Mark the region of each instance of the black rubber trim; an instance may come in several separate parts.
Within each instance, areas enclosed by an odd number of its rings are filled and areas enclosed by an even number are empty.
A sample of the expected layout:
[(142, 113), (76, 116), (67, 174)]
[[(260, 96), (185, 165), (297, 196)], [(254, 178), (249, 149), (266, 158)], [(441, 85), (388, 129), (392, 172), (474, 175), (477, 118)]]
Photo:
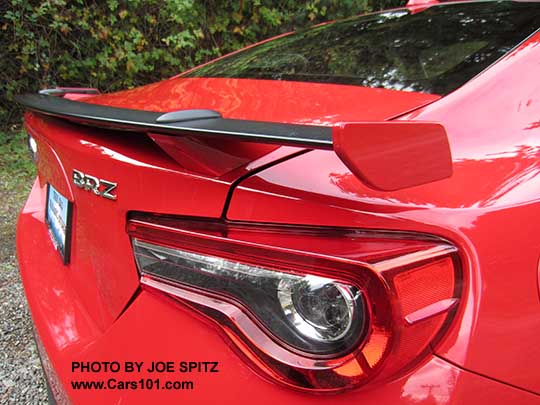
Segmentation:
[(194, 115), (192, 119), (187, 119), (186, 115), (182, 114), (183, 122), (159, 122), (159, 118), (164, 116), (164, 112), (154, 112), (105, 106), (38, 94), (26, 94), (15, 97), (16, 101), (30, 110), (44, 114), (65, 119), (87, 125), (106, 128), (135, 131), (164, 133), (174, 135), (193, 135), (227, 137), (250, 142), (267, 143), (323, 149), (332, 149), (332, 129), (328, 127), (267, 122), (219, 118), (201, 119), (199, 114)]

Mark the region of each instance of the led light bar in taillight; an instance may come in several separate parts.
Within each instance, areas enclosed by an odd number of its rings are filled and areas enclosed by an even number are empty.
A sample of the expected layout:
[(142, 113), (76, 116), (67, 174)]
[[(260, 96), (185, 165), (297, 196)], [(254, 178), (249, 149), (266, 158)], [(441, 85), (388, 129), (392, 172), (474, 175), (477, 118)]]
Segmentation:
[(394, 233), (217, 223), (138, 214), (129, 221), (128, 228), (143, 286), (175, 297), (214, 320), (235, 345), (253, 368), (282, 383), (299, 388), (322, 391), (336, 391), (395, 376), (422, 360), (443, 334), (456, 310), (461, 293), (461, 271), (455, 248), (444, 241), (424, 236), (401, 235)]

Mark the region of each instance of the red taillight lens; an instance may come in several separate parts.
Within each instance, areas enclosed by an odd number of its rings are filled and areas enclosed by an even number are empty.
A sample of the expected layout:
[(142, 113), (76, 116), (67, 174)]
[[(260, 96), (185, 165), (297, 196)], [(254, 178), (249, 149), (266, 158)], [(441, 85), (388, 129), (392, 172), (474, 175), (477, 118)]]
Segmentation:
[(128, 231), (132, 238), (135, 256), (143, 286), (162, 291), (181, 300), (216, 321), (254, 368), (285, 384), (304, 389), (334, 391), (353, 387), (374, 379), (388, 378), (422, 360), (431, 345), (440, 337), (454, 312), (461, 292), (461, 277), (455, 247), (433, 238), (405, 236), (393, 233), (216, 223), (143, 215), (136, 215), (128, 222)]

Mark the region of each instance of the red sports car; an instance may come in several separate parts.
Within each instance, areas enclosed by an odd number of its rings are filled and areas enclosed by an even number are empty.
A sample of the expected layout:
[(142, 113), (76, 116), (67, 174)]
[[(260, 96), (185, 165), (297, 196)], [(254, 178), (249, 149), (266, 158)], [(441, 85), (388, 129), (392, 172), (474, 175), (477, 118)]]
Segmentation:
[(431, 1), (318, 26), (259, 43), (159, 83), (112, 94), (100, 94), (94, 89), (59, 88), (17, 98), (28, 111), (24, 120), (39, 174), (18, 222), (17, 245), (21, 273), (35, 328), (35, 335), (52, 396), (58, 403), (423, 404), (540, 404), (540, 309), (539, 286), (540, 228), (540, 2), (519, 1), (435, 2)]

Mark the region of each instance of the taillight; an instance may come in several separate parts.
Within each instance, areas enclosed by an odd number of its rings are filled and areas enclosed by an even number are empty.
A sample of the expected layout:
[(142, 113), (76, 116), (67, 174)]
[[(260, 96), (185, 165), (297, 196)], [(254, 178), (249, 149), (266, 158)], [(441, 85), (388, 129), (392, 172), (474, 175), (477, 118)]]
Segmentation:
[(259, 322), (274, 336), (294, 349), (308, 353), (319, 354), (336, 354), (350, 349), (363, 334), (368, 316), (362, 292), (354, 285), (336, 281), (330, 278), (306, 274), (300, 275), (229, 260), (213, 255), (194, 253), (185, 250), (175, 249), (148, 243), (134, 238), (133, 243), (137, 264), (143, 275), (165, 280), (195, 289), (200, 289), (234, 300), (250, 311)]
[(181, 300), (215, 321), (253, 368), (282, 383), (299, 388), (321, 391), (336, 391), (395, 376), (423, 360), (443, 334), (456, 310), (461, 291), (461, 273), (455, 247), (441, 240), (423, 236), (385, 232), (249, 225), (177, 219), (139, 214), (127, 223), (142, 284), (147, 288), (164, 292)]

